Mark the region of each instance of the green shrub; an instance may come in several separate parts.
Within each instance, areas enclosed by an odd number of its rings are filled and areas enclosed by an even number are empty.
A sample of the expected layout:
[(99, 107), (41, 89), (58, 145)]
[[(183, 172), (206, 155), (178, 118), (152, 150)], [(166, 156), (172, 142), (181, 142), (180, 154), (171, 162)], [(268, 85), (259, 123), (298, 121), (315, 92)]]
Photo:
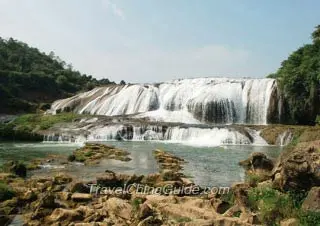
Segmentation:
[(3, 201), (13, 198), (15, 195), (14, 191), (6, 184), (4, 182), (0, 181), (0, 201)]
[(250, 206), (253, 211), (259, 211), (259, 219), (263, 224), (268, 225), (273, 225), (280, 222), (283, 219), (292, 217), (296, 215), (296, 210), (292, 200), (288, 194), (284, 194), (276, 190), (269, 187), (265, 187), (263, 188), (254, 188), (249, 191), (248, 197)]
[(252, 186), (256, 186), (258, 183), (263, 181), (265, 177), (263, 177), (263, 176), (252, 173), (248, 173), (247, 175), (246, 173), (246, 177), (245, 180)]
[(306, 211), (308, 212), (303, 212), (299, 214), (299, 221), (301, 226), (315, 226), (320, 224), (320, 212), (316, 212)]
[(140, 204), (141, 204), (145, 201), (141, 198), (134, 198), (131, 203), (131, 205), (132, 205), (134, 210), (136, 211), (140, 209)]

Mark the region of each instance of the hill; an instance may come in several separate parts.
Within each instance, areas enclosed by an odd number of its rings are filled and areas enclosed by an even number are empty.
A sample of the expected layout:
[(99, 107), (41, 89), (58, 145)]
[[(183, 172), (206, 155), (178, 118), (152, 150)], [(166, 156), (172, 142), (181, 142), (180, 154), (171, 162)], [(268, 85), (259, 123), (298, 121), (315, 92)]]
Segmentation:
[(90, 75), (82, 74), (79, 71), (73, 70), (72, 65), (68, 65), (51, 51), (50, 54), (41, 53), (37, 48), (30, 47), (25, 43), (12, 39), (5, 40), (0, 37), (0, 113), (5, 114), (14, 114), (26, 112), (35, 112), (39, 107), (45, 109), (52, 102), (57, 99), (68, 97), (82, 91), (86, 91), (100, 85), (115, 84), (107, 79), (97, 80)]

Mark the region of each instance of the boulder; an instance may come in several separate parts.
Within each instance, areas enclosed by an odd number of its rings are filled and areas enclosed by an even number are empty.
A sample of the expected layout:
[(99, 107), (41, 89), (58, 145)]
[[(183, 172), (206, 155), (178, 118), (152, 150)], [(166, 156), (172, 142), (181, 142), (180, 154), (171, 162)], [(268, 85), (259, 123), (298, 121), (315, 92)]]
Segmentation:
[(105, 208), (107, 208), (109, 212), (118, 217), (120, 217), (123, 219), (129, 220), (132, 218), (132, 214), (133, 208), (127, 201), (117, 198), (114, 197), (109, 199), (105, 202)]
[(79, 212), (75, 210), (71, 210), (59, 208), (56, 208), (48, 218), (48, 221), (53, 223), (55, 222), (59, 222), (63, 224), (61, 225), (67, 225), (72, 222), (83, 220), (83, 217), (80, 212)]
[(42, 197), (40, 197), (38, 203), (36, 205), (37, 208), (46, 208), (53, 209), (57, 207), (58, 206), (56, 202), (55, 201), (55, 197), (54, 195), (50, 193), (45, 193), (47, 194), (42, 195)]
[(180, 175), (176, 172), (172, 171), (174, 170), (164, 169), (166, 170), (162, 170), (161, 175), (161, 177), (163, 181), (173, 181), (180, 180)]
[(272, 173), (273, 182), (273, 186), (280, 189), (284, 191), (291, 190), (309, 190), (313, 187), (320, 186), (320, 152), (316, 148), (312, 147), (307, 149), (296, 149), (288, 153), (282, 154), (278, 160), (277, 164)]
[(21, 201), (27, 202), (31, 202), (36, 200), (37, 198), (37, 196), (34, 191), (30, 190), (27, 191), (27, 192), (22, 195), (22, 197), (20, 197)]
[(239, 206), (239, 210), (240, 209), (242, 213), (246, 213), (250, 212), (248, 208), (248, 192), (250, 188), (250, 185), (245, 183), (237, 183), (232, 186), (232, 190), (234, 194), (235, 200), (235, 204)]
[(139, 222), (137, 226), (149, 226), (153, 225), (154, 226), (159, 226), (164, 224), (162, 224), (163, 222), (161, 220), (155, 217), (151, 216), (150, 216), (146, 218), (140, 222)]
[(136, 183), (141, 183), (144, 177), (143, 175), (139, 176), (135, 175), (117, 174), (111, 171), (107, 170), (105, 173), (97, 177), (97, 184), (102, 187), (117, 188), (122, 188), (126, 185), (128, 185)]
[(59, 192), (58, 194), (57, 192), (57, 196), (60, 200), (64, 201), (67, 201), (71, 199), (72, 193), (68, 192)]
[(320, 187), (313, 187), (309, 192), (307, 196), (302, 205), (302, 209), (306, 211), (320, 212)]
[(97, 178), (96, 180), (98, 185), (104, 187), (118, 187), (123, 186), (123, 182), (117, 178), (116, 174), (114, 172), (110, 171), (105, 171), (107, 172)]
[(138, 214), (138, 218), (141, 220), (146, 218), (152, 215), (153, 215), (153, 211), (151, 205), (150, 205), (146, 203), (142, 203), (144, 204), (140, 204), (140, 206)]
[(289, 218), (291, 219), (287, 219), (280, 222), (280, 226), (297, 226), (299, 225), (299, 221), (298, 220), (294, 218)]
[(72, 177), (66, 174), (61, 173), (56, 175), (55, 175), (53, 179), (53, 183), (57, 185), (67, 184), (71, 182), (72, 181)]
[(76, 202), (87, 202), (92, 200), (92, 196), (91, 194), (81, 193), (74, 193), (73, 195), (72, 193), (71, 199)]
[(5, 172), (10, 173), (12, 173), (18, 176), (22, 177), (26, 177), (27, 171), (26, 165), (18, 161), (9, 161), (5, 163), (2, 168), (3, 168)]
[(90, 186), (89, 186), (86, 184), (82, 182), (74, 182), (70, 183), (67, 187), (67, 190), (73, 193), (77, 192), (82, 193), (90, 193)]
[(274, 165), (272, 161), (273, 160), (268, 159), (268, 158), (264, 153), (254, 152), (255, 153), (251, 153), (250, 157), (247, 159), (240, 162), (239, 163), (245, 170), (253, 172), (261, 171), (265, 171), (269, 172), (273, 170)]

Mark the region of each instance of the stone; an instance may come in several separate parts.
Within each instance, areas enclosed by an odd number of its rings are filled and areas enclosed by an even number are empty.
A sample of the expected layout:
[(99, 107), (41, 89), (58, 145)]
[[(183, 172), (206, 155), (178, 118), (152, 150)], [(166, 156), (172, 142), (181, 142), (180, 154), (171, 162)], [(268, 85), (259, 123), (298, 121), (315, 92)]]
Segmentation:
[(152, 215), (153, 215), (153, 211), (151, 206), (149, 204), (145, 203), (141, 204), (140, 205), (140, 206), (138, 214), (138, 218), (141, 220), (146, 218)]
[(57, 193), (57, 196), (60, 200), (67, 201), (71, 199), (72, 193), (68, 192), (61, 192)]
[(71, 210), (59, 208), (56, 208), (48, 218), (48, 221), (51, 222), (63, 222), (65, 226), (66, 225), (71, 222), (83, 220), (83, 217), (80, 212), (79, 212), (75, 210)]
[(55, 175), (53, 179), (53, 183), (57, 185), (67, 184), (71, 182), (72, 181), (72, 177), (66, 174), (62, 173), (61, 174)]
[(76, 161), (83, 162), (87, 165), (89, 165), (98, 164), (102, 158), (109, 159), (114, 159), (122, 161), (129, 161), (132, 159), (127, 156), (131, 153), (126, 151), (115, 148), (114, 147), (101, 144), (87, 143), (86, 142), (85, 146), (74, 151), (72, 155), (67, 159), (70, 161)]
[(98, 186), (107, 187), (113, 188), (114, 187), (119, 187), (123, 186), (123, 182), (117, 178), (116, 174), (115, 173), (111, 171), (107, 171), (106, 173), (96, 178)]
[(41, 207), (44, 208), (50, 208), (52, 209), (57, 207), (57, 204), (55, 202), (55, 197), (54, 195), (50, 193), (48, 193), (44, 194), (41, 198), (40, 196), (39, 201), (37, 205), (35, 205), (39, 208)]
[(313, 187), (309, 192), (307, 196), (302, 205), (302, 209), (306, 211), (320, 212), (320, 187)]
[(250, 185), (245, 183), (237, 183), (232, 186), (232, 190), (234, 194), (235, 200), (235, 204), (239, 206), (239, 208), (243, 214), (244, 213), (250, 212), (248, 208), (248, 192), (250, 188)]
[(76, 202), (87, 202), (92, 200), (92, 196), (91, 194), (81, 193), (74, 193), (73, 195), (72, 193), (71, 199)]
[(150, 216), (148, 217), (143, 220), (139, 222), (137, 226), (158, 226), (162, 225), (163, 222), (159, 219), (156, 218), (152, 216)]
[(274, 166), (273, 161), (267, 158), (267, 157), (264, 153), (254, 152), (253, 152), (247, 160), (242, 160), (244, 161), (239, 162), (239, 166), (240, 165), (248, 171), (253, 171), (253, 172), (261, 170), (262, 171), (272, 171), (272, 170)]
[(287, 219), (280, 222), (280, 226), (299, 226), (299, 222), (298, 220), (294, 218), (289, 218), (291, 219)]
[(131, 205), (128, 202), (118, 198), (113, 197), (113, 198), (108, 199), (105, 203), (105, 209), (106, 207), (109, 211), (109, 212), (118, 217), (120, 217), (124, 219), (129, 220), (132, 218), (132, 213), (133, 209)]
[(193, 181), (188, 178), (181, 177), (180, 180), (182, 181), (183, 185), (188, 186), (195, 185)]
[(5, 163), (4, 163), (2, 167), (6, 173), (12, 173), (20, 177), (26, 177), (27, 173), (27, 169), (25, 165), (22, 163), (18, 161), (9, 161)]
[(51, 214), (52, 213), (52, 209), (49, 209), (40, 207), (38, 208), (32, 212), (30, 219), (33, 220), (40, 220), (45, 217)]
[(68, 185), (67, 190), (73, 193), (77, 192), (80, 193), (90, 193), (90, 186), (89, 186), (86, 184), (82, 182), (77, 181), (79, 182), (74, 182)]
[(288, 153), (285, 153), (280, 156), (276, 165), (272, 173), (272, 182), (274, 187), (284, 191), (293, 190), (304, 190), (309, 191), (313, 187), (320, 186), (320, 153), (315, 147), (311, 147), (307, 149), (301, 148), (303, 149), (298, 148)]
[(179, 174), (173, 171), (174, 170), (164, 169), (166, 170), (162, 170), (161, 175), (162, 180), (165, 181), (175, 181), (180, 179), (180, 178)]
[(3, 181), (11, 181), (17, 177), (15, 174), (9, 173), (0, 173), (0, 180)]

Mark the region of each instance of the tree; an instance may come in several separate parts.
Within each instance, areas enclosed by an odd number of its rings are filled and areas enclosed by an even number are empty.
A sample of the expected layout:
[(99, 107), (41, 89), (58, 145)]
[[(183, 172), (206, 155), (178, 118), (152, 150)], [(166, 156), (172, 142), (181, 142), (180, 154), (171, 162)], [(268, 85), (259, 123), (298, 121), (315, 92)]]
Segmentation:
[(100, 85), (113, 84), (107, 79), (101, 82), (91, 76), (82, 75), (79, 71), (75, 71), (70, 63), (67, 67), (65, 62), (55, 55), (52, 50), (48, 55), (40, 51), (36, 48), (30, 47), (24, 43), (11, 38), (7, 40), (0, 37), (0, 113), (6, 113), (15, 114), (35, 110), (36, 106), (42, 102), (48, 103), (58, 99), (68, 97), (82, 91), (86, 91)]
[(278, 82), (284, 101), (283, 106), (285, 110), (284, 118), (282, 122), (298, 124), (314, 124), (316, 116), (320, 114), (320, 41), (320, 24), (312, 34), (313, 40), (313, 44), (308, 44), (301, 47), (290, 55), (286, 60), (282, 62), (281, 66), (275, 74), (269, 75), (269, 77), (277, 78)]
[(123, 80), (121, 80), (120, 83), (120, 85), (126, 85), (126, 82)]
[(312, 37), (314, 44), (316, 41), (320, 41), (320, 25), (318, 25), (315, 27), (315, 31), (312, 33)]

